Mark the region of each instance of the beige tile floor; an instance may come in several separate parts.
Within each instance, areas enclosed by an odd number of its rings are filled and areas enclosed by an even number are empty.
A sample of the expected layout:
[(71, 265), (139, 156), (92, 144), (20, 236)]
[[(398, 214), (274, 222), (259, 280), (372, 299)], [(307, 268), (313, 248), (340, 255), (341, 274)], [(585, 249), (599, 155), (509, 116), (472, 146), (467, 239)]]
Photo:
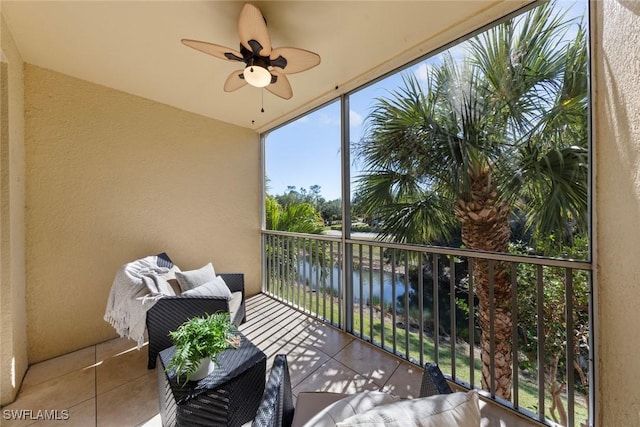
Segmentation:
[[(138, 351), (133, 341), (118, 338), (30, 366), (16, 401), (2, 409), (1, 426), (11, 427), (15, 426), (116, 427), (137, 426), (152, 427), (161, 426), (157, 395), (156, 371), (147, 370), (147, 346)], [(247, 300), (248, 321), (240, 327), (241, 331), (268, 356), (267, 367), (269, 369), (276, 354), (287, 354), (294, 396), (303, 391), (326, 391), (348, 393), (366, 390), (383, 389), (404, 397), (416, 397), (419, 393), (421, 369), (283, 305), (264, 295), (258, 295)], [(483, 426), (521, 426), (533, 425), (508, 416), (504, 412), (483, 403)], [(37, 411), (46, 411), (49, 418), (57, 416), (58, 420), (37, 420), (43, 413)], [(20, 414), (27, 418), (22, 420), (10, 419), (10, 414)]]

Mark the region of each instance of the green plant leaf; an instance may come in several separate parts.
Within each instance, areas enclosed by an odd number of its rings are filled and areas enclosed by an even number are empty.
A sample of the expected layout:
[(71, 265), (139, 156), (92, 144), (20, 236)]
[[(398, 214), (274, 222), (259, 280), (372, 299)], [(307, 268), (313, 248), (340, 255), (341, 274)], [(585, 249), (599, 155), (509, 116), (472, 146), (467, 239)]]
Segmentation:
[(208, 357), (215, 361), (218, 354), (229, 348), (237, 347), (238, 339), (236, 326), (230, 322), (229, 313), (218, 312), (211, 315), (207, 314), (203, 317), (194, 317), (180, 325), (177, 330), (168, 333), (175, 347), (175, 352), (165, 371), (174, 370), (179, 381), (183, 374), (185, 378), (184, 385), (188, 382), (200, 363), (201, 359)]

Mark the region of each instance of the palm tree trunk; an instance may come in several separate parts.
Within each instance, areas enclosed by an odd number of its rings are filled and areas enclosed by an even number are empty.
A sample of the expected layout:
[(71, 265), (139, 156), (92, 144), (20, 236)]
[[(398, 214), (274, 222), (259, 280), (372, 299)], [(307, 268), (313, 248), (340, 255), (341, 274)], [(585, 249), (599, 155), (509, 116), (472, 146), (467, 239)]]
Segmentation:
[[(492, 360), (494, 364), (495, 385), (493, 384), (496, 396), (509, 400), (511, 396), (512, 356), (511, 346), (512, 320), (510, 307), (511, 291), (510, 282), (505, 263), (495, 262), (493, 266), (493, 314), (490, 308), (490, 289), (491, 283), (488, 262), (484, 260), (479, 260), (474, 265), (474, 272), (475, 290), (479, 303), (478, 313), (481, 332), (482, 386), (485, 390), (492, 390), (491, 375)], [(493, 355), (491, 351), (491, 328), (493, 328), (494, 344)]]
[[(491, 373), (492, 359), (494, 363), (495, 395), (508, 400), (511, 396), (512, 357), (511, 342), (512, 322), (511, 309), (511, 287), (508, 264), (503, 262), (490, 262), (486, 260), (475, 260), (473, 274), (475, 286), (474, 290), (479, 302), (478, 314), (481, 333), (482, 385), (487, 391), (492, 389)], [(461, 224), (463, 241), (469, 249), (497, 252), (507, 252), (510, 235), (509, 217), (510, 207), (504, 202), (498, 201), (496, 187), (491, 181), (489, 167), (485, 168), (470, 177), (472, 181), (471, 189), (467, 199), (460, 199), (454, 211)], [(494, 350), (492, 355), (492, 342), (491, 331), (493, 327)], [(493, 292), (493, 299), (489, 298)]]

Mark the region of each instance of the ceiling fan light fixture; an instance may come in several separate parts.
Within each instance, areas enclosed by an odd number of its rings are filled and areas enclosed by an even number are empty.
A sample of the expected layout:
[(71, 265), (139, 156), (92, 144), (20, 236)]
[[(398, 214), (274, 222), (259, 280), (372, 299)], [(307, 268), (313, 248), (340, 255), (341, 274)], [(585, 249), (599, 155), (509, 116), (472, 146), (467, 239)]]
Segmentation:
[(260, 66), (254, 65), (249, 65), (244, 69), (243, 76), (247, 83), (251, 84), (252, 86), (261, 88), (267, 86), (271, 83), (272, 77), (270, 72), (266, 69)]

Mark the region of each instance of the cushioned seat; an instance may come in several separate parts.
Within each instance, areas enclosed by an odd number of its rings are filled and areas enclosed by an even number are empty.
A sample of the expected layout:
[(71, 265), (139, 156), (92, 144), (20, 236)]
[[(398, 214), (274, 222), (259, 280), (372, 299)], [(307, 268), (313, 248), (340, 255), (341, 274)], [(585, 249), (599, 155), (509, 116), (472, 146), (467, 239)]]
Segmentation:
[(244, 310), (244, 297), (243, 292), (235, 291), (237, 292), (232, 292), (232, 296), (228, 303), (230, 316), (234, 324), (238, 326), (246, 320), (246, 314)]
[(347, 394), (335, 393), (329, 392), (302, 392), (298, 394), (296, 401), (296, 406), (292, 426), (297, 427), (303, 426), (317, 414), (332, 404), (350, 395)]
[(252, 425), (254, 427), (300, 427), (306, 424), (314, 427), (327, 426), (406, 425), (445, 426), (443, 425), (480, 426), (480, 416), (477, 391), (473, 390), (468, 392), (453, 393), (436, 364), (426, 364), (422, 378), (420, 399), (401, 399), (389, 393), (370, 391), (349, 395), (321, 392), (303, 392), (299, 394), (294, 409), (286, 355), (277, 355), (257, 413)]
[[(331, 405), (350, 396), (349, 394), (334, 393), (328, 392), (300, 392), (297, 397), (294, 417), (292, 427), (302, 427), (314, 417)], [(420, 398), (439, 394), (446, 394), (453, 393), (437, 364), (431, 363), (426, 364), (424, 373), (421, 384)]]

